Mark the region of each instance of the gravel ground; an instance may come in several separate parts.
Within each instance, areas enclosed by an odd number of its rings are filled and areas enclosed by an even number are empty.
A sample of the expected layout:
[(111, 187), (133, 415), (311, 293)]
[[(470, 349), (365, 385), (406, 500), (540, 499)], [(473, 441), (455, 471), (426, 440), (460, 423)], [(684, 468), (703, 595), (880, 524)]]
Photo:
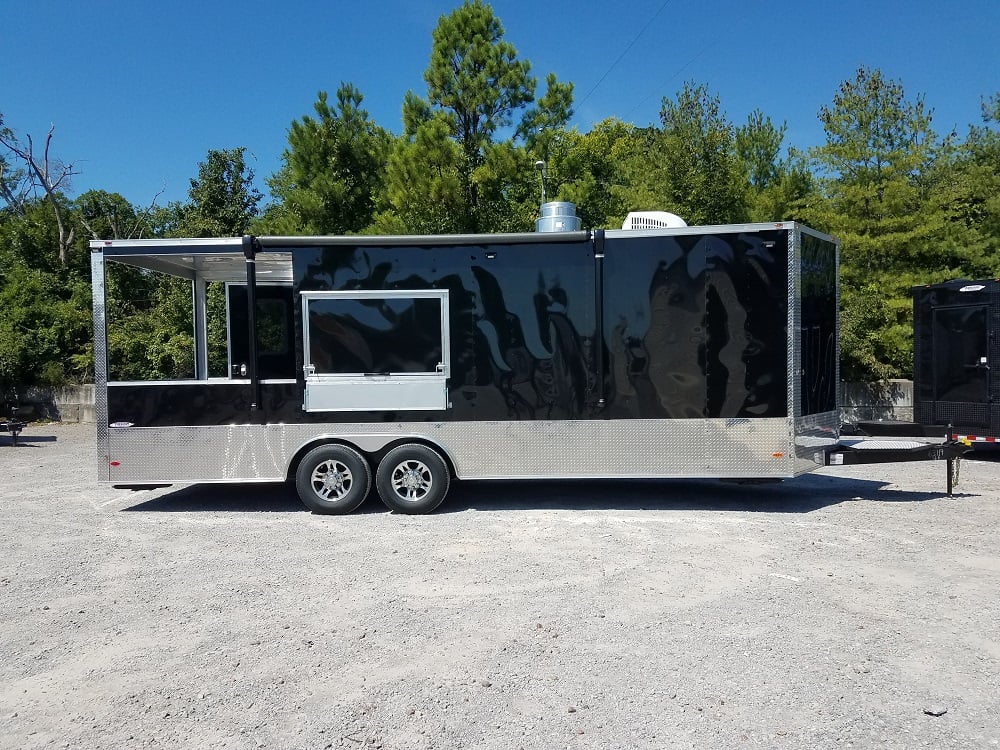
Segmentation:
[(422, 518), (388, 514), (373, 496), (351, 517), (309, 515), (285, 486), (202, 486), (130, 493), (95, 484), (93, 426), (31, 425), (17, 448), (0, 435), (0, 748), (498, 748), (975, 748), (1000, 746), (1000, 462), (965, 460), (955, 497), (945, 497), (943, 463), (831, 469), (781, 484), (743, 486), (712, 481), (457, 483), (439, 512)]

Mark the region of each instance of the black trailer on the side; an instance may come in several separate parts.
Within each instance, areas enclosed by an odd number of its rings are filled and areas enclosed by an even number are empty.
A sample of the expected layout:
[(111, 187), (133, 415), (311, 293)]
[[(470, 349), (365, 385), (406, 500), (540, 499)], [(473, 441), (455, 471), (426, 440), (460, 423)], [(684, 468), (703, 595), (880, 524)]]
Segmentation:
[(913, 422), (861, 422), (857, 427), (867, 435), (931, 436), (969, 443), (973, 447), (982, 448), (1000, 445), (1000, 376), (992, 376), (992, 365), (1000, 361), (1000, 280), (959, 280), (916, 287), (913, 291), (914, 317)]

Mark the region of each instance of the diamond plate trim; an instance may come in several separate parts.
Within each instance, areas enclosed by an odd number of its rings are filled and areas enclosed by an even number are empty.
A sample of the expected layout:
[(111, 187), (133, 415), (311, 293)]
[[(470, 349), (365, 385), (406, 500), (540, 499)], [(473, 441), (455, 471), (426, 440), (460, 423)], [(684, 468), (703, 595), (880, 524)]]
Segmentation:
[(93, 328), (94, 377), (95, 393), (95, 416), (97, 428), (96, 453), (96, 465), (98, 481), (110, 481), (109, 457), (110, 453), (107, 402), (107, 339), (105, 297), (105, 263), (103, 253), (94, 250), (91, 255)]
[(790, 477), (798, 471), (791, 419), (634, 420), (357, 424), (247, 425), (207, 427), (110, 428), (110, 458), (120, 464), (110, 470), (109, 480), (117, 483), (249, 481), (284, 481), (295, 456), (314, 441), (340, 439), (370, 453), (400, 439), (422, 439), (440, 446), (453, 463), (458, 478), (596, 478)]

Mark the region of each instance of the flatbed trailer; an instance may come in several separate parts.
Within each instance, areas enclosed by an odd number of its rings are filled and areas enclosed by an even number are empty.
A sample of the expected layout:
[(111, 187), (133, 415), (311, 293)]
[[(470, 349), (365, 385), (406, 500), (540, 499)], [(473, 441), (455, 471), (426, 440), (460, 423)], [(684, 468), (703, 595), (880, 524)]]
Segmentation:
[[(263, 237), (93, 241), (92, 252), (99, 482), (130, 487), (177, 483), (294, 481), (302, 501), (316, 513), (346, 513), (359, 506), (373, 485), (386, 505), (401, 513), (429, 513), (443, 500), (451, 479), (604, 478), (662, 478), (785, 479), (834, 463), (857, 463), (856, 451), (840, 443), (838, 402), (838, 244), (834, 239), (793, 222), (717, 226), (495, 235)], [(192, 287), (194, 363), (193, 377), (172, 381), (117, 380), (108, 347), (107, 269), (112, 262), (187, 279)], [(209, 374), (205, 290), (212, 283), (226, 284), (228, 371)], [(922, 458), (954, 458), (962, 446), (926, 447)]]

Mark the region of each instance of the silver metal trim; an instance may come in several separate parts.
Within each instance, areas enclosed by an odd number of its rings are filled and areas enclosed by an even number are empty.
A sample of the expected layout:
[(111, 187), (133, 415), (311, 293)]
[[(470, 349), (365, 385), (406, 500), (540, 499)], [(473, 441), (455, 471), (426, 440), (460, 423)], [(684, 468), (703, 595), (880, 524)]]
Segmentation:
[(209, 378), (208, 365), (208, 344), (207, 307), (207, 284), (203, 278), (195, 278), (192, 283), (193, 327), (193, 331), (195, 362), (195, 377), (200, 380)]
[(785, 229), (794, 232), (802, 226), (793, 221), (750, 223), (734, 224), (675, 227), (635, 230), (611, 229), (605, 231), (605, 238), (672, 236), (726, 234), (743, 233)]
[(417, 235), (359, 235), (341, 236), (337, 235), (317, 236), (264, 236), (256, 238), (262, 247), (283, 248), (333, 246), (419, 246), (517, 244), (559, 242), (578, 242), (588, 240), (593, 234), (588, 230), (557, 233), (537, 233), (533, 232), (489, 234)]
[(467, 479), (571, 478), (788, 478), (820, 467), (812, 457), (832, 436), (831, 415), (812, 415), (797, 425), (787, 418), (762, 419), (618, 420), (283, 424), (111, 429), (111, 457), (121, 464), (112, 471), (114, 483), (132, 483), (270, 480), (285, 480), (297, 453), (308, 444), (326, 440), (343, 441), (371, 454), (399, 440), (422, 440), (439, 447), (448, 455), (457, 477)]
[[(173, 386), (196, 385), (249, 385), (251, 381), (247, 378), (212, 377), (204, 379), (166, 380), (130, 381), (107, 381), (107, 387), (150, 386)], [(298, 381), (294, 378), (277, 378), (273, 379), (261, 379), (261, 384), (292, 384)]]
[(787, 323), (786, 372), (787, 414), (791, 417), (797, 418), (802, 416), (798, 395), (801, 376), (801, 273), (800, 265), (801, 253), (801, 244), (798, 231), (789, 231), (786, 250), (787, 278)]
[(105, 260), (102, 253), (91, 253), (92, 290), (93, 342), (94, 367), (96, 438), (96, 466), (98, 481), (110, 480), (110, 447), (108, 421), (108, 353), (107, 344)]
[[(840, 244), (839, 240), (833, 236), (816, 230), (801, 224), (796, 224), (796, 226), (800, 232), (821, 239), (832, 242), (837, 245), (838, 249)], [(838, 253), (838, 259), (839, 257), (839, 251)]]
[(144, 249), (151, 249), (175, 247), (195, 248), (200, 247), (233, 247), (242, 251), (242, 238), (174, 238), (170, 239), (126, 239), (104, 240), (90, 240), (89, 245), (92, 250), (101, 251), (108, 249), (123, 249), (127, 248)]

